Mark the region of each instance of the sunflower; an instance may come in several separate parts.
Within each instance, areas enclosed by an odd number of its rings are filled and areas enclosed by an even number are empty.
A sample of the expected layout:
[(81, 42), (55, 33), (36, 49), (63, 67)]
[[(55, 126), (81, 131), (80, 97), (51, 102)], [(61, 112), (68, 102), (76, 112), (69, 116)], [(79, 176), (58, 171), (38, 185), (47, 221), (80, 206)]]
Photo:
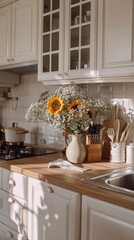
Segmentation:
[(71, 102), (71, 103), (67, 108), (68, 111), (72, 110), (70, 109), (75, 109), (79, 106), (82, 106), (84, 104), (79, 100), (75, 100)]
[(50, 98), (47, 102), (47, 108), (50, 114), (55, 115), (59, 114), (63, 108), (64, 104), (64, 102), (60, 97), (56, 96), (54, 96), (50, 97)]

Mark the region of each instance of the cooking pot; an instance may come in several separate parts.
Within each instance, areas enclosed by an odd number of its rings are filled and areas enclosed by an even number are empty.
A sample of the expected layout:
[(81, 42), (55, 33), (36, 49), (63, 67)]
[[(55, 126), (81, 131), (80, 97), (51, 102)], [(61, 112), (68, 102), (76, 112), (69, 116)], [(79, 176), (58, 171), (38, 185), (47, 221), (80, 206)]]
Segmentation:
[(18, 123), (14, 122), (13, 124), (12, 122), (12, 127), (6, 128), (0, 131), (4, 131), (5, 133), (5, 141), (8, 142), (24, 142), (25, 140), (25, 134), (29, 132), (29, 131), (26, 130), (20, 127), (18, 127)]

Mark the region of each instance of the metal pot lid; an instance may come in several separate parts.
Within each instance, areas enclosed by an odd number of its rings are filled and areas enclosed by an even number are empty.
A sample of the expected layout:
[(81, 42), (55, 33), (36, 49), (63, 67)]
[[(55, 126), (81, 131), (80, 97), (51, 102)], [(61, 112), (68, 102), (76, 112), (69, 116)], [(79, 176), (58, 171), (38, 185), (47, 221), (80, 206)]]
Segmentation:
[(5, 130), (19, 131), (19, 132), (23, 131), (21, 132), (26, 131), (24, 128), (18, 127), (18, 123), (14, 122), (13, 122), (11, 127), (5, 128)]
[(20, 131), (26, 131), (26, 130), (20, 127), (8, 127), (10, 128), (5, 128), (5, 130)]

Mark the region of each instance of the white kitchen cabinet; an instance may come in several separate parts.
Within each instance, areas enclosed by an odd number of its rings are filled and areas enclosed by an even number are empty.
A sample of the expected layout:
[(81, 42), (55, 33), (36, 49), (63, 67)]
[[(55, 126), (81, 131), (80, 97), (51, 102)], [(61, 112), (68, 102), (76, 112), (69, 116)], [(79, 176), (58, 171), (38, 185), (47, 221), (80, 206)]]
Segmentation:
[(134, 7), (133, 0), (99, 0), (98, 3), (98, 50), (97, 57), (98, 61), (97, 62), (98, 76), (104, 77), (119, 76), (127, 76), (134, 75), (134, 43), (133, 39), (134, 33)]
[(101, 240), (99, 239), (108, 240), (133, 240), (134, 236), (134, 211), (127, 209), (108, 203), (89, 197), (83, 195), (82, 200), (82, 225), (81, 240)]
[(0, 9), (0, 42), (0, 66), (13, 64), (20, 63), (37, 60), (37, 27), (38, 5), (38, 1), (36, 0), (20, 0), (1, 8)]
[(80, 226), (80, 196), (79, 194), (44, 182), (30, 178), (29, 181), (29, 191), (28, 189), (29, 196), (28, 205), (29, 213), (29, 217), (28, 221), (29, 225), (29, 231), (28, 240), (50, 240), (54, 239), (71, 240), (79, 240)]
[(39, 0), (39, 48), (38, 81), (44, 81), (44, 84), (48, 84), (55, 83), (59, 84), (60, 80), (64, 80), (64, 82), (72, 80), (83, 82), (83, 81), (79, 79), (85, 78), (94, 77), (96, 73), (96, 30), (97, 8), (97, 0), (56, 0), (58, 1), (50, 0)]

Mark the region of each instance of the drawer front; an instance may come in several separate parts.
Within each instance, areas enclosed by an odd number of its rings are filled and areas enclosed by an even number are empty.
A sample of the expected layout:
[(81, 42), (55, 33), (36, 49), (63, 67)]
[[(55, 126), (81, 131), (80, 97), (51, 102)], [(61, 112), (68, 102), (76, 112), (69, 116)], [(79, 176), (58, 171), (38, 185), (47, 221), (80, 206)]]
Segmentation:
[(1, 216), (10, 217), (10, 205), (8, 201), (9, 194), (5, 192), (2, 190), (0, 190), (0, 218)]
[(22, 199), (12, 195), (2, 190), (0, 190), (0, 223), (1, 221), (5, 223), (11, 227), (15, 230), (18, 231), (22, 230), (22, 226), (25, 233), (26, 231), (27, 233), (27, 202)]
[(18, 233), (12, 229), (0, 222), (0, 239), (3, 240), (10, 240), (8, 239), (17, 240), (18, 238)]
[(3, 169), (2, 174), (2, 188), (4, 191), (12, 193), (12, 194), (21, 198), (25, 200), (27, 200), (27, 177), (21, 174), (9, 171), (10, 170)]

